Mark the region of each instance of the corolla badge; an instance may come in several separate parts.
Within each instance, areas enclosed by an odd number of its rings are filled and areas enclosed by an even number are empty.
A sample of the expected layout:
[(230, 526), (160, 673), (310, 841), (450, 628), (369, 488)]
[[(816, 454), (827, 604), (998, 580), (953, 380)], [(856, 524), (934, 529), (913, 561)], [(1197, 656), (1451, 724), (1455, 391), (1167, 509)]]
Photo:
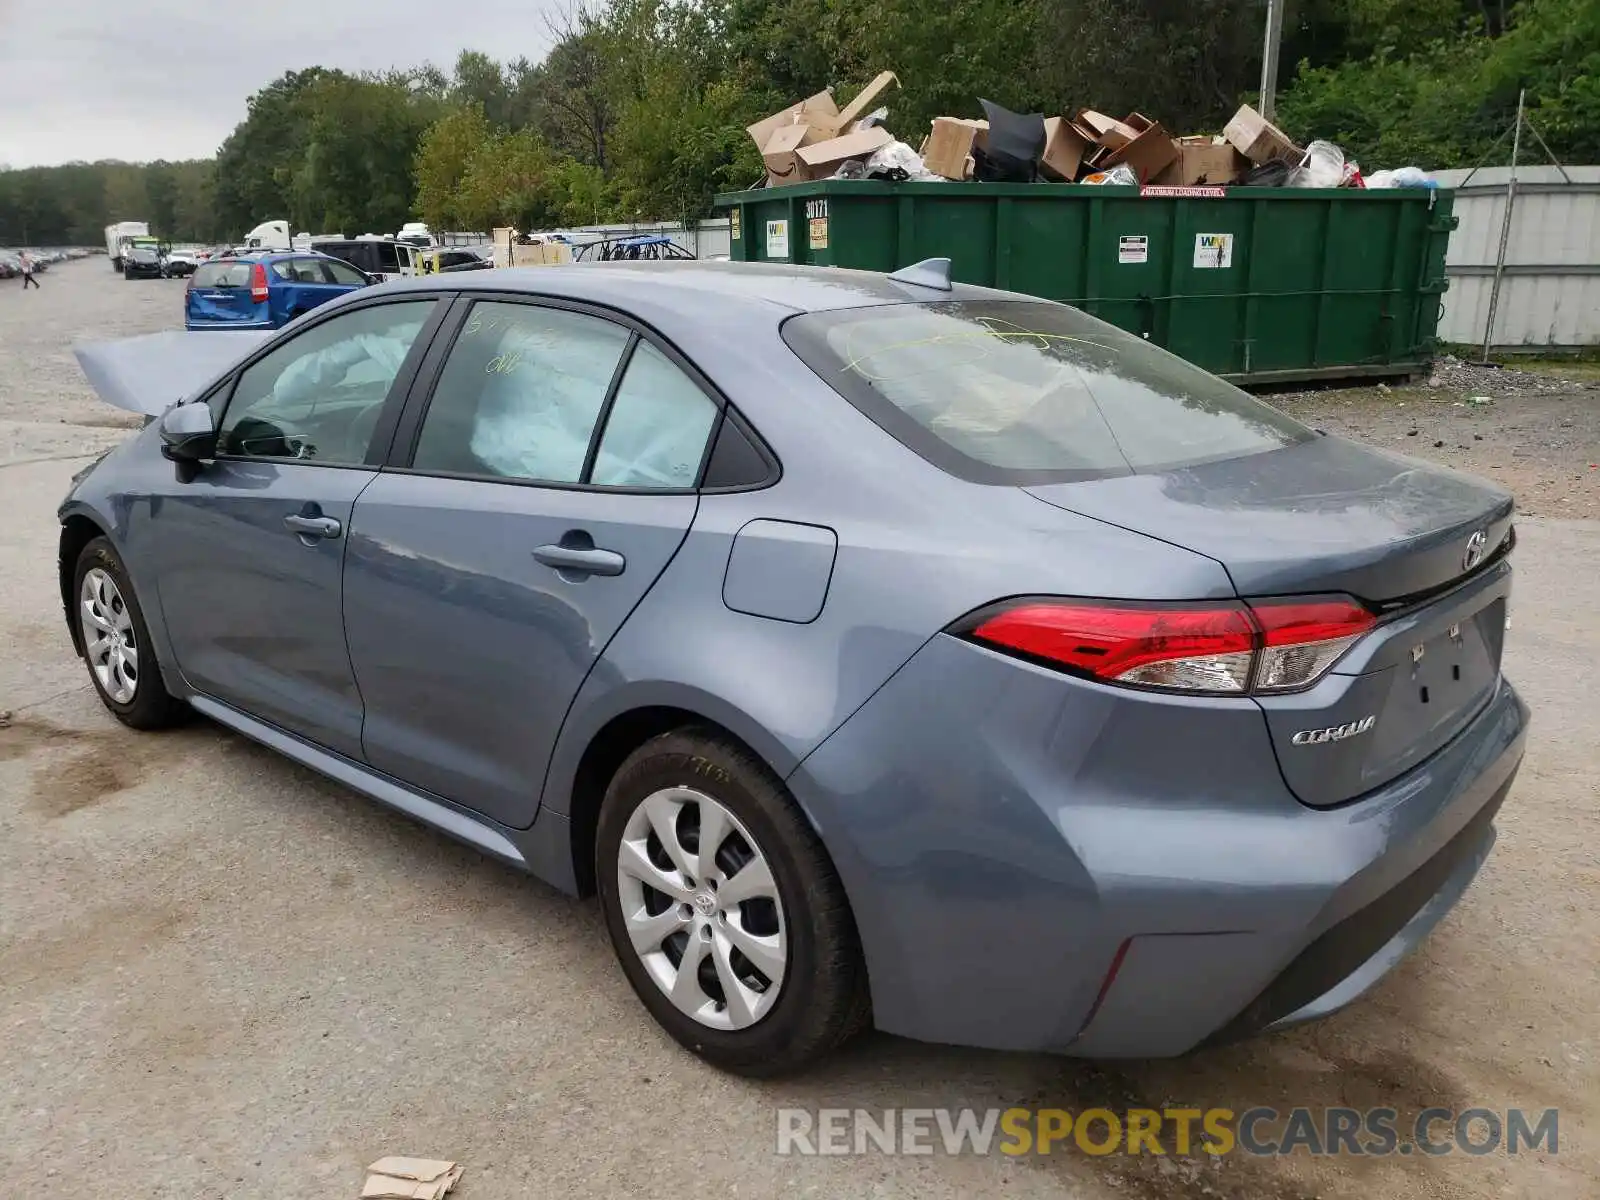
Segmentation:
[(1343, 740), (1366, 733), (1375, 726), (1376, 715), (1370, 715), (1360, 720), (1326, 728), (1299, 731), (1290, 739), (1295, 746), (1314, 745)]
[(1464, 571), (1470, 571), (1477, 567), (1483, 560), (1487, 552), (1488, 542), (1486, 530), (1480, 530), (1473, 533), (1468, 539), (1463, 559), (1463, 567)]

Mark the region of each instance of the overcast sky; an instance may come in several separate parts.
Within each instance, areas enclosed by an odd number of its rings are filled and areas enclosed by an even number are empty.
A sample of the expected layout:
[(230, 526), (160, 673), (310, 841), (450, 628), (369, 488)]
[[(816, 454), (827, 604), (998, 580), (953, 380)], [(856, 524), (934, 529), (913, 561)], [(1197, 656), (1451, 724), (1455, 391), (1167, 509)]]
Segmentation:
[(0, 165), (24, 166), (106, 158), (139, 161), (209, 157), (244, 115), (247, 97), (286, 71), (319, 64), (357, 72), (432, 61), (448, 69), (462, 48), (480, 49), (501, 60), (542, 57), (550, 43), (543, 12), (571, 7), (562, 0), (218, 0), (0, 0)]

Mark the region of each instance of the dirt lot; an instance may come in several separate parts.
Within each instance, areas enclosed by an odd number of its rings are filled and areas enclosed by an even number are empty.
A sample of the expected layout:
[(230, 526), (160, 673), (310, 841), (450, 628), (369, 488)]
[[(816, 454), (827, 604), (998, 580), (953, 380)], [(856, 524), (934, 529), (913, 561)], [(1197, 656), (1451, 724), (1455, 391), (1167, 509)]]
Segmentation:
[[(38, 293), (0, 287), (0, 709), (16, 712), (0, 735), (0, 1176), (36, 1197), (355, 1197), (365, 1163), (387, 1152), (450, 1156), (468, 1165), (460, 1197), (695, 1195), (851, 1197), (1100, 1197), (1367, 1200), (1372, 1196), (1592, 1198), (1600, 1171), (1600, 808), (1592, 681), (1599, 666), (1600, 526), (1595, 509), (1600, 395), (1577, 384), (1457, 407), (1445, 387), (1281, 398), (1285, 408), (1323, 427), (1489, 474), (1513, 486), (1527, 504), (1507, 668), (1536, 711), (1528, 760), (1499, 822), (1500, 843), (1474, 887), (1424, 948), (1356, 1006), (1319, 1025), (1174, 1062), (1099, 1064), (948, 1049), (871, 1036), (809, 1078), (759, 1086), (708, 1072), (655, 1032), (617, 971), (594, 908), (559, 895), (206, 723), (170, 735), (133, 735), (104, 716), (62, 631), (54, 573), (54, 507), (73, 472), (128, 424), (89, 395), (68, 352), (74, 338), (120, 336), (177, 323), (182, 284), (122, 282), (96, 259), (51, 270)], [(1324, 1159), (1007, 1157), (778, 1157), (774, 1152), (777, 1107), (1169, 1106), (1394, 1106), (1406, 1117), (1424, 1106), (1561, 1109), (1559, 1154)]]
[(1330, 433), (1353, 438), (1486, 477), (1513, 492), (1523, 513), (1565, 518), (1600, 519), (1600, 373), (1593, 364), (1550, 364), (1537, 372), (1517, 368), (1487, 369), (1453, 361), (1442, 363), (1430, 381), (1416, 386), (1361, 388), (1266, 396), (1296, 417)]

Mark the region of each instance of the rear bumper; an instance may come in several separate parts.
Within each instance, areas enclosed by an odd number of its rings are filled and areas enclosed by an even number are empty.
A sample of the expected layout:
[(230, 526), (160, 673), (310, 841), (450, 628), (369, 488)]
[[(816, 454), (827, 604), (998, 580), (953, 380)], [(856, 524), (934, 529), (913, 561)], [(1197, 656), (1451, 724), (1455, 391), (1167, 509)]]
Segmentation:
[(1359, 996), (1419, 943), (1462, 894), (1493, 844), (1492, 820), (1521, 762), (1528, 711), (1504, 680), (1479, 715), (1442, 750), (1391, 783), (1343, 807), (1318, 811), (1296, 801), (1283, 784), (1263, 721), (1238, 719), (1248, 702), (1118, 694), (942, 637), (935, 639), (791, 776), (790, 785), (822, 834), (849, 892), (866, 955), (877, 1023), (884, 1030), (925, 1040), (1102, 1057), (1166, 1055), (1323, 1015)]
[(188, 319), (185, 325), (186, 330), (191, 331), (217, 330), (222, 331), (269, 331), (278, 327), (270, 321), (243, 321), (239, 322), (219, 321), (212, 321)]

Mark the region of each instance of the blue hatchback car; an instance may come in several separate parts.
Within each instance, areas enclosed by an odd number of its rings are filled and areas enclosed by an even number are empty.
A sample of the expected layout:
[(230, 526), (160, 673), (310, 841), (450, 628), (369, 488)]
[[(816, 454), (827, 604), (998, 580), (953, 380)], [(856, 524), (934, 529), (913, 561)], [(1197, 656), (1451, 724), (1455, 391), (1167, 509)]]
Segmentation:
[(186, 296), (186, 328), (190, 330), (219, 329), (275, 329), (332, 299), (368, 285), (372, 281), (357, 268), (338, 259), (316, 253), (279, 252), (220, 259), (204, 263), (191, 275)]

